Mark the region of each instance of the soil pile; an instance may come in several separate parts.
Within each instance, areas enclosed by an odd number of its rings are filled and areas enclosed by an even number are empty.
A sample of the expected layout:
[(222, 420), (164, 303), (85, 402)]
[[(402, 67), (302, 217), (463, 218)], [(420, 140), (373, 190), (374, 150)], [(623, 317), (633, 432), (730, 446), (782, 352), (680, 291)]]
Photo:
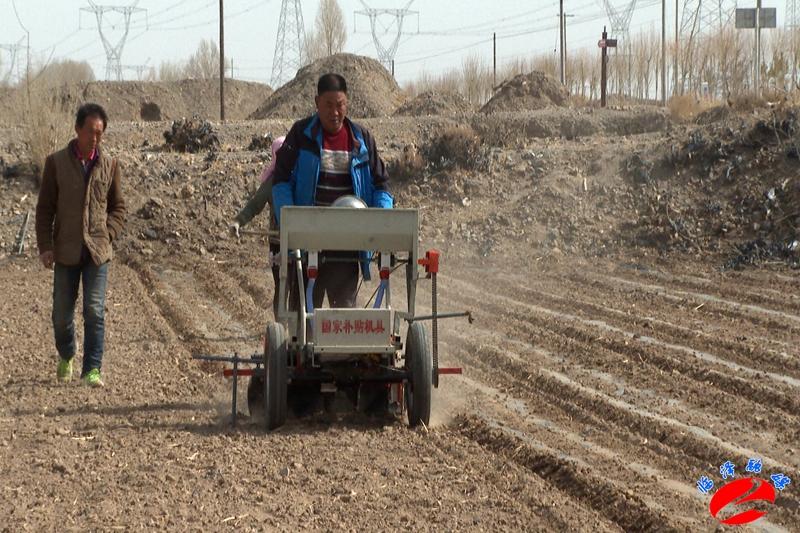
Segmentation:
[[(83, 103), (92, 102), (102, 105), (108, 113), (111, 121), (139, 121), (170, 120), (195, 116), (215, 120), (219, 118), (219, 80), (182, 80), (174, 82), (148, 82), (130, 81), (112, 82), (106, 81), (66, 85), (51, 89), (53, 98), (60, 103), (62, 110), (71, 114)], [(226, 119), (245, 119), (273, 90), (264, 84), (226, 79), (225, 88)], [(10, 118), (4, 106), (0, 105), (0, 118)], [(4, 93), (0, 93), (3, 101), (10, 100)]]
[(720, 105), (709, 108), (703, 111), (696, 117), (695, 122), (699, 125), (707, 125), (732, 119), (737, 114), (727, 105)]
[(521, 74), (503, 83), (496, 94), (481, 108), (481, 113), (490, 113), (506, 111), (513, 111), (536, 110), (556, 106), (567, 106), (568, 92), (558, 81), (542, 72), (535, 71), (528, 74)]
[(166, 144), (170, 149), (184, 153), (196, 153), (203, 150), (215, 150), (219, 149), (219, 140), (216, 132), (210, 123), (195, 116), (193, 119), (180, 119), (173, 122), (170, 130), (164, 132), (164, 136)]
[(759, 116), (746, 119), (739, 116), (687, 131), (668, 142), (654, 159), (636, 153), (627, 160), (628, 177), (641, 186), (642, 237), (663, 248), (699, 251), (723, 251), (729, 258), (725, 266), (735, 268), (768, 260), (785, 260), (800, 267), (800, 125), (798, 108), (762, 112)]
[(457, 93), (442, 93), (435, 91), (428, 91), (420, 94), (411, 100), (402, 105), (395, 113), (395, 115), (410, 116), (449, 115), (468, 113), (474, 111), (473, 107), (464, 97)]
[(337, 54), (316, 61), (299, 70), (294, 79), (278, 89), (257, 108), (248, 118), (254, 119), (275, 118), (289, 118), (298, 119), (312, 114), (315, 110), (314, 98), (319, 77), (327, 73), (338, 73), (346, 79), (348, 87), (348, 115), (354, 118), (383, 117), (391, 115), (402, 102), (404, 97), (399, 87), (388, 71), (377, 61), (371, 58), (349, 54)]

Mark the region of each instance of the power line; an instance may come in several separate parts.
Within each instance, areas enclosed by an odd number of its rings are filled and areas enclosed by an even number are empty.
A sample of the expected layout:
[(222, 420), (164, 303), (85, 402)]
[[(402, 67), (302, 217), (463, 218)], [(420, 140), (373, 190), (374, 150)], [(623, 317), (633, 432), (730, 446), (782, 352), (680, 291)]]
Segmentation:
[[(405, 64), (414, 63), (443, 56), (448, 55), (472, 48), (492, 41), (492, 37), (488, 37), (465, 45), (461, 45), (442, 51), (432, 54), (396, 61), (396, 64)], [(498, 41), (521, 36), (551, 31), (558, 29), (558, 23), (549, 23), (546, 25), (531, 29), (497, 36)], [(603, 10), (589, 15), (578, 16), (572, 24), (580, 24), (592, 21), (601, 20), (605, 19), (606, 14)], [(656, 5), (661, 0), (651, 0), (641, 4), (641, 7)], [(585, 7), (596, 4), (587, 4)], [(578, 11), (583, 8), (577, 8)]]
[[(165, 25), (178, 20), (184, 19), (188, 16), (200, 13), (202, 11), (212, 6), (216, 6), (219, 0), (211, 0), (198, 8), (194, 8), (190, 10), (161, 21), (157, 21), (153, 24), (149, 24), (149, 20), (147, 25), (131, 26), (131, 29), (152, 29), (156, 30), (161, 29)], [(201, 23), (204, 25), (219, 22), (216, 18), (208, 22)], [(186, 26), (187, 29), (194, 26)]]

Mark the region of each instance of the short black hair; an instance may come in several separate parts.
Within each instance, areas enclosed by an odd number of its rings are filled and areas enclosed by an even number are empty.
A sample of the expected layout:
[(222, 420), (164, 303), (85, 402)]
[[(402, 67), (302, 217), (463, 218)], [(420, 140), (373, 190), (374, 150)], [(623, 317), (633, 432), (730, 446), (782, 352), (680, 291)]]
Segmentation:
[(75, 124), (78, 129), (82, 128), (87, 117), (92, 116), (99, 117), (103, 123), (103, 132), (106, 129), (108, 120), (107, 114), (103, 107), (98, 104), (92, 103), (86, 103), (79, 108), (76, 114), (76, 120)]
[(330, 91), (347, 93), (347, 84), (345, 78), (338, 74), (332, 73), (328, 73), (321, 76), (318, 81), (317, 88), (317, 96)]

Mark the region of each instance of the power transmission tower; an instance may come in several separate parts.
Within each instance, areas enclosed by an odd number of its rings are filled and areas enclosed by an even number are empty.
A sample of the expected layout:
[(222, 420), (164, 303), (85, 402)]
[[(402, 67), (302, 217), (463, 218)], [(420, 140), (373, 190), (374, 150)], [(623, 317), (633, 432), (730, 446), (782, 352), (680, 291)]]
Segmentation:
[(729, 24), (734, 15), (736, 4), (736, 0), (685, 0), (684, 2), (681, 20), (681, 34), (685, 36), (688, 31), (690, 35), (708, 34), (718, 31)]
[(612, 5), (611, 0), (603, 0), (603, 6), (611, 23), (611, 33), (626, 45), (629, 39), (629, 33), (630, 23), (637, 0), (628, 0), (624, 6), (618, 7)]
[[(137, 8), (138, 0), (129, 6), (116, 6), (96, 5), (91, 0), (87, 0), (91, 7), (80, 9), (95, 15), (97, 22), (98, 31), (106, 53), (107, 59), (105, 79), (109, 80), (112, 76), (118, 81), (122, 81), (122, 73), (121, 56), (129, 32), (131, 16), (135, 13), (147, 12), (141, 8)], [(125, 27), (123, 34), (115, 44), (109, 40), (103, 30), (104, 16), (106, 12), (112, 12), (120, 14), (123, 19)], [(112, 29), (116, 29), (116, 25), (110, 24)]]
[(300, 0), (282, 0), (275, 50), (272, 69), (271, 84), (275, 90), (287, 81), (289, 77), (305, 64), (306, 52), (306, 46), (304, 26)]
[(13, 74), (16, 63), (17, 54), (20, 50), (25, 48), (22, 44), (22, 39), (18, 43), (6, 44), (0, 44), (0, 50), (4, 50), (7, 51), (10, 57), (10, 61), (8, 69), (8, 73), (0, 78), (0, 81), (10, 81)]
[(123, 65), (120, 67), (124, 70), (132, 71), (136, 73), (136, 78), (138, 81), (142, 81), (144, 74), (148, 72), (152, 67), (146, 64), (141, 65)]
[(692, 85), (692, 74), (689, 64), (692, 60), (697, 43), (701, 38), (715, 33), (730, 25), (735, 12), (736, 0), (684, 0), (683, 8), (681, 16), (680, 30), (681, 42), (686, 43), (682, 47), (683, 67), (683, 80), (680, 88), (681, 94), (686, 90), (687, 76), (689, 85)]
[[(615, 61), (620, 56), (617, 52), (622, 48), (622, 56), (627, 60), (628, 72), (628, 91), (631, 92), (631, 60), (632, 56), (630, 42), (630, 23), (635, 7), (637, 0), (626, 0), (625, 6), (617, 7), (611, 4), (611, 0), (603, 0), (603, 5), (611, 24), (611, 33), (621, 42), (615, 50)], [(618, 71), (618, 85), (622, 85), (621, 72)]]
[[(399, 45), (399, 41), (402, 33), (404, 20), (407, 16), (414, 14), (418, 15), (418, 11), (413, 11), (408, 9), (414, 0), (410, 0), (402, 9), (374, 8), (370, 8), (364, 0), (360, 0), (365, 10), (356, 11), (354, 15), (363, 15), (369, 18), (373, 40), (378, 54), (379, 61), (389, 68), (392, 66), (394, 58)], [(390, 43), (386, 47), (380, 40), (378, 25), (380, 24), (384, 35), (388, 33), (394, 26), (395, 34)], [(390, 22), (384, 25), (380, 21), (381, 18), (390, 18)]]

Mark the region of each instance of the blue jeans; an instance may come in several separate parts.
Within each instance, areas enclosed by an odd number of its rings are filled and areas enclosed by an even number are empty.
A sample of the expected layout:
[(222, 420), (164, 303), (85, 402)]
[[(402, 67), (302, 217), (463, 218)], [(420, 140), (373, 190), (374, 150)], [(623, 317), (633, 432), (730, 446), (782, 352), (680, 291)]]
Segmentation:
[(82, 376), (87, 374), (92, 368), (100, 369), (104, 347), (104, 318), (107, 278), (109, 263), (98, 266), (89, 261), (83, 266), (67, 266), (55, 264), (54, 271), (53, 306), (52, 318), (57, 351), (62, 359), (71, 359), (76, 353), (74, 315), (79, 285), (82, 280), (83, 290), (84, 349)]

